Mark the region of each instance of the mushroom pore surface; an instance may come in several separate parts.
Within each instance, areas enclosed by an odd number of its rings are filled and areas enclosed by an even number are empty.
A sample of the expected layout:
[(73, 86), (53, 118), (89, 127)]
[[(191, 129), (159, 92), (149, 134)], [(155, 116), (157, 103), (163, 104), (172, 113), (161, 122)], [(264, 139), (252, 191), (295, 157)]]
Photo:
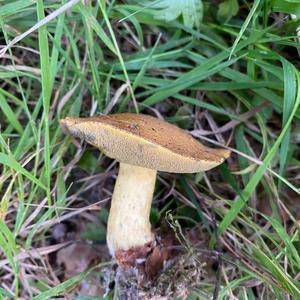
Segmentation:
[(89, 143), (100, 149), (108, 156), (121, 162), (156, 170), (177, 173), (191, 173), (208, 170), (220, 164), (228, 157), (230, 152), (224, 149), (215, 149), (204, 146), (190, 135), (178, 127), (158, 119), (150, 116), (125, 113), (112, 115), (83, 118), (67, 118), (61, 121), (62, 127), (69, 131), (75, 136), (83, 138)]

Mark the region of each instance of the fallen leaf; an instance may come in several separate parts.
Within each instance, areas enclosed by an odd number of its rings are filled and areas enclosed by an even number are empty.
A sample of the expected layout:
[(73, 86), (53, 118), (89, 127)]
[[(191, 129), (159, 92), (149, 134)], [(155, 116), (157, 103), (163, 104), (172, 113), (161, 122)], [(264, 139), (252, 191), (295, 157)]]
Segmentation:
[(167, 260), (174, 254), (172, 250), (171, 251), (172, 247), (173, 246), (177, 243), (173, 234), (169, 233), (169, 234), (162, 237), (158, 245), (156, 245), (148, 256), (145, 263), (145, 274), (147, 279), (149, 280), (153, 280), (162, 270)]
[(65, 270), (64, 275), (65, 279), (71, 278), (77, 274), (86, 270), (91, 266), (96, 263), (107, 258), (108, 253), (105, 253), (104, 249), (99, 249), (99, 246), (94, 246), (90, 244), (82, 243), (74, 243), (58, 251), (57, 256), (57, 264), (64, 266)]

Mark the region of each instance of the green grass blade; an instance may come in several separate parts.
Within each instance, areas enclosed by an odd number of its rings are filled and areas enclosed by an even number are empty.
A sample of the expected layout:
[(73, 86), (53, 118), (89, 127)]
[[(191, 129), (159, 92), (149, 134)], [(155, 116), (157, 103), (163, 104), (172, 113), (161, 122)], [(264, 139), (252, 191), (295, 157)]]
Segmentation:
[[(282, 64), (284, 76), (284, 99), (283, 106), (282, 121), (283, 127), (287, 121), (293, 109), (295, 102), (297, 86), (296, 85), (296, 77), (294, 69), (294, 66), (281, 56), (280, 60)], [(280, 148), (280, 164), (279, 175), (284, 176), (286, 166), (287, 162), (288, 154), (290, 148), (291, 130), (290, 126), (287, 130), (285, 135), (282, 140)], [(282, 181), (279, 181), (279, 188), (282, 184)]]
[(108, 48), (109, 49), (115, 54), (117, 55), (117, 52), (113, 44), (101, 26), (96, 19), (88, 9), (88, 8), (81, 4), (79, 6), (80, 12), (81, 12), (83, 16), (99, 37)]
[(229, 211), (221, 222), (218, 229), (220, 234), (224, 233), (228, 227), (234, 220), (251, 196), (256, 187), (267, 169), (271, 161), (276, 154), (281, 143), (287, 131), (290, 126), (299, 105), (300, 101), (300, 78), (297, 72), (297, 80), (298, 84), (297, 99), (292, 112), (290, 115), (288, 120), (279, 136), (266, 156), (261, 166), (259, 166), (255, 173), (245, 188), (242, 193), (234, 202), (231, 207)]
[[(50, 107), (51, 89), (51, 80), (49, 52), (49, 47), (47, 33), (47, 29), (46, 25), (39, 28), (38, 32), (39, 40), (40, 59), (41, 65), (42, 88), (43, 110), (44, 136), (44, 158), (45, 174), (47, 190), (47, 195), (50, 205), (51, 201), (50, 190), (51, 175), (50, 152), (49, 114)], [(42, 0), (37, 0), (37, 13), (39, 21), (45, 17), (44, 9), (44, 5)]]
[(23, 128), (12, 109), (11, 109), (3, 95), (0, 92), (0, 108), (3, 112), (7, 119), (10, 125), (11, 125), (16, 129), (18, 133), (22, 134), (23, 132)]
[(284, 272), (284, 270), (278, 265), (274, 259), (270, 259), (264, 252), (255, 245), (253, 243), (252, 248), (253, 250), (259, 260), (261, 264), (265, 266), (271, 273), (283, 286), (287, 291), (288, 292), (294, 296), (298, 296), (300, 295), (300, 291), (299, 287), (295, 284), (288, 274)]
[(10, 15), (15, 14), (19, 11), (23, 10), (23, 9), (28, 7), (34, 4), (34, 1), (32, 0), (20, 0), (9, 3), (8, 3), (0, 7), (0, 18), (6, 17)]
[(40, 180), (39, 180), (35, 177), (29, 172), (20, 165), (14, 158), (3, 153), (0, 153), (0, 164), (1, 164), (5, 165), (14, 170), (22, 174), (40, 187), (46, 190), (47, 188), (42, 184)]
[(31, 298), (31, 300), (43, 300), (51, 298), (53, 299), (53, 297), (60, 295), (65, 291), (84, 279), (88, 274), (91, 271), (85, 271), (87, 272), (83, 272), (59, 284), (54, 287), (49, 289), (44, 292), (41, 293), (37, 296)]
[(248, 26), (259, 5), (262, 2), (259, 0), (255, 0), (251, 9), (243, 25), (242, 26), (240, 31), (234, 42), (234, 43), (230, 52), (229, 59), (230, 59), (234, 52), (240, 40)]
[[(197, 67), (191, 71), (186, 73), (181, 77), (170, 84), (165, 86), (163, 90), (147, 98), (143, 103), (146, 105), (150, 106), (163, 100), (189, 87), (210, 76), (219, 72), (223, 69), (235, 63), (240, 58), (230, 60), (223, 62), (216, 62), (215, 57), (207, 60), (207, 63)], [(212, 64), (214, 66), (210, 68)]]
[(113, 41), (114, 46), (116, 53), (117, 56), (122, 67), (123, 72), (126, 80), (126, 82), (130, 91), (130, 92), (136, 113), (139, 113), (139, 110), (136, 101), (133, 89), (132, 88), (130, 80), (125, 66), (124, 61), (117, 42), (114, 32), (112, 28), (108, 17), (105, 9), (101, 1), (102, 0), (99, 0), (97, 1), (99, 5), (104, 18), (106, 24), (110, 33), (111, 37)]

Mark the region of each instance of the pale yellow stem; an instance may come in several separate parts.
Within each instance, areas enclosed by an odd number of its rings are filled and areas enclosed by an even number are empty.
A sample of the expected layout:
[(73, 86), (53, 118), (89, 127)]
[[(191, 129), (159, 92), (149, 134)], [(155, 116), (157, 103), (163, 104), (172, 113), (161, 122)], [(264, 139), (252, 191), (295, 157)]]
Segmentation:
[(152, 200), (154, 191), (156, 176), (157, 171), (149, 169), (131, 165), (120, 163), (120, 167), (113, 194), (111, 206), (109, 215), (107, 231), (107, 243), (112, 256), (115, 256), (115, 252), (118, 250), (128, 250), (133, 247), (142, 246), (152, 241), (154, 237), (151, 231), (151, 226), (149, 218)]

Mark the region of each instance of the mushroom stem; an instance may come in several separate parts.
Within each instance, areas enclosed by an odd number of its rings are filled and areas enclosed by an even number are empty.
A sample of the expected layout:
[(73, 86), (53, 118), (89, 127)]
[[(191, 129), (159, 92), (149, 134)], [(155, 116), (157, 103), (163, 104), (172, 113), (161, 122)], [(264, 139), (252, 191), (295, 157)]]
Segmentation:
[(118, 260), (118, 251), (122, 253), (122, 257), (128, 251), (132, 252), (136, 251), (141, 252), (139, 248), (148, 245), (153, 241), (154, 237), (151, 231), (151, 225), (149, 219), (151, 206), (154, 190), (157, 171), (123, 163), (120, 163), (119, 173), (115, 184), (109, 216), (107, 230), (107, 242), (111, 255)]

